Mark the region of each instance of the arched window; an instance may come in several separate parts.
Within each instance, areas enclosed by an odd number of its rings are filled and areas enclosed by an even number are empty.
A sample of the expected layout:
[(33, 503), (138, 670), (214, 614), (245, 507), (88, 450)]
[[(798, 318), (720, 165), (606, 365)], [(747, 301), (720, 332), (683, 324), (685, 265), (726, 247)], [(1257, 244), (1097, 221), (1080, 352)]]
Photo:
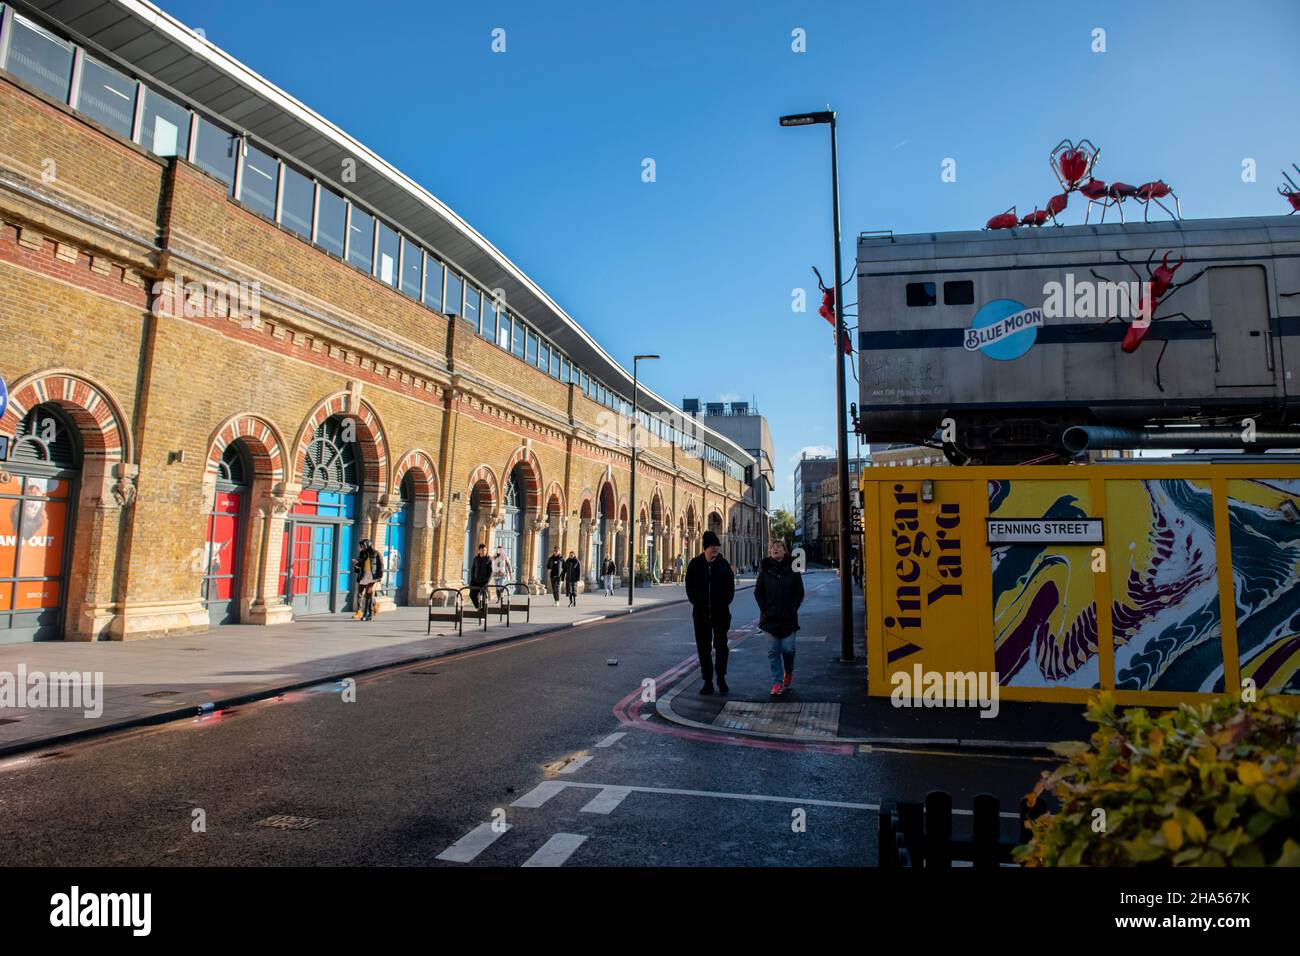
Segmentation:
[(205, 520), (205, 547), (201, 595), (209, 612), (209, 621), (213, 624), (237, 623), (240, 587), (242, 533), (251, 468), (243, 441), (236, 441), (226, 447), (218, 464), (216, 486), (213, 505)]

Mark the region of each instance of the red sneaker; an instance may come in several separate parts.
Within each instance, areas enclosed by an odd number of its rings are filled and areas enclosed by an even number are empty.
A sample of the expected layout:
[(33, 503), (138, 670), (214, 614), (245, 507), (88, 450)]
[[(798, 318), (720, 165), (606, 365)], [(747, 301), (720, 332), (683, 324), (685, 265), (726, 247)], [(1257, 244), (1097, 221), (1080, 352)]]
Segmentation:
[(793, 673), (788, 671), (784, 675), (783, 682), (783, 686), (787, 688), (789, 687), (792, 681)]
[(771, 696), (780, 696), (782, 693), (784, 688), (782, 683), (774, 683), (771, 689)]

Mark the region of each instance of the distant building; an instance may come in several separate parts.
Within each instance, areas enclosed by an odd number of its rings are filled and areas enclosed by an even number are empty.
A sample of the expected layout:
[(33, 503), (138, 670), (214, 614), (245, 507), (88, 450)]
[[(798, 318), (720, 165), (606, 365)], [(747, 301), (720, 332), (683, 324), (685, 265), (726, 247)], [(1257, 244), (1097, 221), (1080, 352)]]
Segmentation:
[(752, 529), (728, 529), (757, 546), (757, 553), (751, 548), (741, 548), (736, 557), (744, 566), (766, 554), (771, 520), (771, 496), (775, 488), (775, 473), (773, 461), (773, 445), (768, 422), (758, 411), (755, 402), (705, 402), (702, 410), (699, 398), (685, 398), (682, 403), (683, 412), (696, 418), (705, 418), (710, 429), (749, 451), (755, 463), (745, 469), (746, 497), (753, 506), (754, 525)]
[[(823, 561), (830, 560), (824, 556), (835, 552), (826, 552), (824, 540), (826, 533), (827, 513), (824, 504), (825, 489), (838, 486), (834, 479), (838, 474), (836, 456), (809, 456), (805, 454), (796, 464), (794, 476), (795, 492), (795, 518), (796, 524), (795, 543), (803, 547), (810, 560)], [(868, 462), (862, 458), (849, 458), (849, 489), (856, 487), (861, 470)], [(834, 521), (838, 526), (838, 510)]]

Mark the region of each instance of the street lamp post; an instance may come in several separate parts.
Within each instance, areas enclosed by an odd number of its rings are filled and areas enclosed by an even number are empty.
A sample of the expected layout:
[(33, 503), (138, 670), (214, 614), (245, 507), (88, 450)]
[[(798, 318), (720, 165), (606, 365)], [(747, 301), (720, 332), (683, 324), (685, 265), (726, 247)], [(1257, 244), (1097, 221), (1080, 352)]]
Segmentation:
[(845, 376), (841, 351), (844, 334), (842, 299), (841, 233), (836, 132), (836, 114), (832, 110), (783, 116), (779, 120), (781, 126), (830, 125), (834, 253), (834, 352), (836, 363), (836, 388), (839, 534), (838, 539), (840, 591), (841, 660), (851, 663), (855, 658), (853, 626), (850, 537), (848, 532), (851, 527), (848, 476), (847, 431), (847, 413), (844, 394)]
[(631, 430), (631, 467), (628, 545), (628, 606), (633, 604), (635, 581), (636, 525), (637, 506), (636, 501), (636, 473), (637, 441), (639, 429), (639, 417), (638, 364), (640, 360), (655, 360), (660, 357), (656, 354), (634, 355), (633, 400), (633, 410)]

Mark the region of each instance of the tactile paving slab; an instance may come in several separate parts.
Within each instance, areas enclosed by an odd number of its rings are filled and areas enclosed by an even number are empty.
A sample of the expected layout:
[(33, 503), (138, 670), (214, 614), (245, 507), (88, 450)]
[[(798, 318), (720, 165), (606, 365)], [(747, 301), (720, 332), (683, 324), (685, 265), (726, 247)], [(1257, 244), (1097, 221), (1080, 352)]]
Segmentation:
[(714, 726), (732, 729), (801, 737), (810, 736), (832, 738), (837, 736), (841, 704), (826, 702), (743, 702), (729, 701), (713, 722)]

